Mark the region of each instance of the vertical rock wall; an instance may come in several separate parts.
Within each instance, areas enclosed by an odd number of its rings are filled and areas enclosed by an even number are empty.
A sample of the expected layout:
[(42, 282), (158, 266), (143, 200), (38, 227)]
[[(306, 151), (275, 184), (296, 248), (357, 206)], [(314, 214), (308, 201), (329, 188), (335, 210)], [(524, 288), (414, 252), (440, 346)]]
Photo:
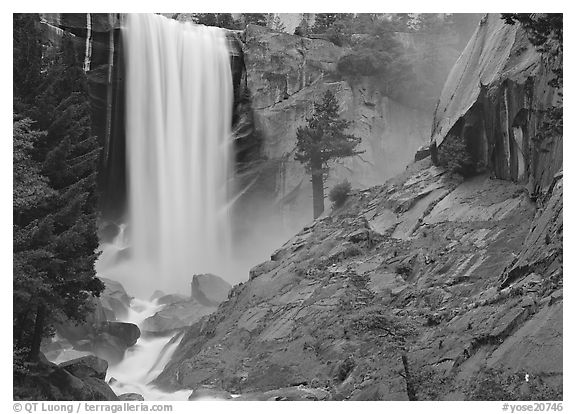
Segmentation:
[(126, 189), (125, 166), (124, 110), (124, 85), (123, 81), (124, 71), (122, 43), (120, 35), (121, 15), (108, 13), (56, 13), (41, 15), (41, 26), (43, 30), (45, 42), (56, 47), (65, 34), (73, 36), (78, 55), (82, 60), (84, 69), (87, 75), (92, 113), (92, 131), (99, 139), (104, 149), (101, 161), (101, 171), (99, 175), (99, 185), (102, 193), (101, 199), (101, 209), (104, 215), (112, 220), (119, 219), (123, 213)]
[(497, 13), (485, 16), (449, 75), (436, 110), (432, 130), (432, 147), (439, 147), (449, 135), (463, 137), (476, 162), (490, 169), (497, 178), (527, 183), (531, 192), (536, 194), (550, 185), (554, 176), (562, 166), (562, 136), (551, 138), (542, 141), (537, 138), (539, 128), (542, 124), (543, 112), (558, 100), (558, 91), (547, 84), (552, 78), (551, 63), (545, 63), (519, 25), (507, 25)]
[[(411, 162), (417, 149), (427, 141), (431, 124), (431, 113), (424, 104), (413, 99), (410, 107), (383, 95), (372, 78), (366, 77), (353, 82), (344, 79), (337, 73), (336, 66), (339, 58), (349, 50), (322, 39), (310, 39), (278, 32), (259, 26), (250, 25), (246, 28), (244, 49), (248, 89), (251, 93), (255, 127), (262, 140), (262, 152), (263, 166), (259, 173), (266, 176), (257, 180), (256, 191), (261, 182), (267, 182), (269, 203), (273, 204), (275, 213), (279, 212), (284, 229), (297, 229), (312, 219), (312, 197), (311, 184), (303, 166), (294, 160), (297, 127), (306, 124), (306, 117), (313, 112), (313, 102), (320, 99), (326, 90), (331, 89), (338, 98), (343, 117), (353, 122), (349, 132), (362, 138), (361, 149), (366, 151), (361, 155), (333, 162), (326, 186), (328, 189), (346, 177), (355, 188), (363, 188), (380, 183), (400, 172)], [(428, 45), (403, 33), (399, 40), (408, 48), (422, 52)], [(449, 68), (458, 55), (451, 44), (440, 48)], [(413, 91), (405, 91), (404, 96), (416, 95)], [(251, 195), (247, 193), (245, 198), (250, 199)]]
[[(305, 124), (313, 109), (313, 104), (327, 89), (331, 89), (339, 99), (343, 117), (352, 121), (351, 132), (362, 138), (362, 155), (334, 162), (326, 188), (346, 178), (358, 189), (380, 183), (403, 170), (430, 134), (431, 110), (410, 91), (403, 94), (402, 104), (381, 94), (373, 79), (365, 78), (352, 82), (342, 79), (335, 70), (338, 60), (347, 50), (322, 39), (310, 39), (278, 32), (250, 24), (244, 32), (229, 32), (229, 36), (234, 80), (235, 102), (233, 119), (235, 143), (237, 151), (237, 175), (241, 193), (236, 206), (236, 233), (243, 235), (256, 230), (253, 224), (269, 216), (277, 230), (289, 234), (312, 219), (312, 196), (311, 185), (302, 165), (294, 160), (297, 127)], [(66, 32), (78, 38), (77, 46), (87, 68), (93, 111), (93, 132), (100, 137), (105, 148), (100, 183), (103, 194), (101, 198), (103, 215), (114, 222), (122, 220), (126, 192), (124, 118), (124, 69), (122, 43), (120, 34), (121, 14), (43, 14), (45, 33), (55, 43)], [(409, 50), (426, 54), (429, 44), (410, 34), (398, 34), (400, 42)], [(439, 37), (436, 42), (448, 68), (455, 59), (457, 52), (452, 44)], [(426, 68), (416, 68), (417, 76), (424, 76)]]

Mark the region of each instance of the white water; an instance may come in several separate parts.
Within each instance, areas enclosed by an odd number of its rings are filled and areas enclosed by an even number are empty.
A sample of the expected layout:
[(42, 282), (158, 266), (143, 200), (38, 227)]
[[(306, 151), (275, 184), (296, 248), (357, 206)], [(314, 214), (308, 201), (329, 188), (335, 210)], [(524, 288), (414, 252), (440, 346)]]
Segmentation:
[(129, 263), (109, 277), (119, 280), (135, 296), (146, 297), (155, 289), (171, 292), (189, 292), (192, 275), (199, 273), (214, 273), (226, 277), (231, 257), (231, 226), (229, 213), (231, 148), (232, 79), (226, 38), (221, 29), (179, 22), (152, 14), (128, 14), (123, 29), (124, 46), (126, 53), (126, 104), (128, 181), (129, 185), (128, 234), (131, 256)]
[[(173, 335), (165, 337), (140, 337), (135, 345), (127, 350), (123, 360), (119, 364), (110, 366), (107, 372), (106, 380), (115, 379), (110, 385), (117, 395), (128, 393), (137, 393), (142, 395), (146, 401), (155, 400), (187, 400), (192, 390), (183, 390), (168, 394), (148, 384), (158, 376), (169, 361), (181, 340), (181, 336), (176, 338), (172, 343), (168, 343), (173, 339)], [(129, 315), (125, 321), (140, 326), (145, 319), (153, 315), (163, 307), (153, 302), (145, 301), (138, 299), (133, 299)]]

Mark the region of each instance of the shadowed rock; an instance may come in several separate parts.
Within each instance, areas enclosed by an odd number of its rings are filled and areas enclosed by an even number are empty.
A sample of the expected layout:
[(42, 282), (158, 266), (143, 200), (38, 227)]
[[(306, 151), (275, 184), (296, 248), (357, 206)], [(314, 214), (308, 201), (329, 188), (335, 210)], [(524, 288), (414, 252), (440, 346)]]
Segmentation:
[(64, 362), (58, 366), (64, 369), (79, 378), (84, 379), (89, 377), (93, 377), (104, 381), (108, 367), (108, 363), (104, 360), (95, 356), (91, 355)]
[(144, 401), (144, 397), (140, 394), (136, 393), (126, 393), (119, 395), (118, 398), (121, 401)]
[(199, 275), (194, 275), (191, 285), (191, 297), (204, 306), (217, 306), (222, 302), (226, 300), (232, 287), (230, 284), (223, 279), (213, 274), (203, 274)]

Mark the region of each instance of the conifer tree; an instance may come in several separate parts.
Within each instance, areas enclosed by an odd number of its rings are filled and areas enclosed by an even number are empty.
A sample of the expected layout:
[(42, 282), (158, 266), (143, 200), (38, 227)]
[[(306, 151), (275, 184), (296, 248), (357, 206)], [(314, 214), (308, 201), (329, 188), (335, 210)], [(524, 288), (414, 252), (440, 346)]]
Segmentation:
[[(54, 323), (66, 319), (82, 321), (90, 309), (90, 298), (103, 290), (103, 283), (95, 277), (94, 263), (97, 257), (96, 214), (96, 191), (95, 180), (100, 147), (96, 137), (91, 134), (91, 116), (86, 76), (74, 49), (73, 38), (65, 36), (59, 51), (44, 73), (37, 75), (41, 80), (37, 97), (28, 112), (36, 117), (36, 126), (28, 119), (19, 120), (16, 116), (14, 127), (14, 311), (14, 349), (28, 349), (28, 359), (34, 360), (38, 357), (42, 338), (52, 333)], [(46, 132), (40, 132), (32, 127), (41, 127)]]
[(41, 73), (42, 59), (42, 48), (38, 26), (39, 18), (38, 14), (19, 14), (15, 13), (13, 16), (13, 91), (14, 109), (20, 113), (24, 113), (31, 103), (36, 95), (42, 79)]
[(251, 24), (263, 26), (266, 26), (267, 21), (267, 17), (265, 13), (244, 13), (243, 16), (245, 25)]
[(338, 102), (334, 94), (328, 89), (320, 102), (315, 102), (313, 114), (307, 120), (307, 125), (297, 128), (297, 141), (295, 159), (305, 165), (306, 171), (311, 174), (311, 178), (313, 190), (313, 214), (316, 219), (324, 210), (324, 180), (329, 171), (328, 162), (334, 159), (353, 156), (363, 152), (355, 149), (361, 140), (353, 135), (343, 132), (350, 126), (351, 122), (340, 118)]
[(233, 30), (240, 28), (238, 24), (230, 13), (198, 13), (193, 14), (194, 20), (198, 24), (209, 26), (214, 26)]
[(284, 24), (278, 15), (275, 15), (271, 22), (271, 28), (274, 30), (281, 32), (286, 32), (286, 28)]
[(337, 13), (317, 13), (315, 16), (314, 24), (312, 27), (312, 33), (324, 33), (338, 20), (339, 16)]

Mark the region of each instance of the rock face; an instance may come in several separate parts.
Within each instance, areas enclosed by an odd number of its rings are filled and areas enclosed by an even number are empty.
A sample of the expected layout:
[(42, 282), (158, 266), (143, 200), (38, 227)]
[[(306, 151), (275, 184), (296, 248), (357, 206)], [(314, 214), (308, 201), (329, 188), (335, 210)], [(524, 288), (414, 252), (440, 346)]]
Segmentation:
[(106, 196), (101, 198), (102, 202), (101, 209), (108, 217), (117, 218), (123, 213), (126, 183), (125, 174), (124, 99), (124, 89), (123, 80), (124, 72), (122, 43), (120, 33), (121, 15), (116, 13), (46, 13), (41, 15), (44, 36), (50, 44), (58, 45), (65, 32), (73, 37), (78, 56), (82, 58), (84, 69), (87, 75), (92, 113), (92, 133), (98, 137), (104, 148), (103, 169), (99, 176), (101, 190), (105, 189)]
[(140, 336), (140, 329), (135, 324), (116, 321), (127, 315), (131, 300), (120, 283), (105, 278), (101, 278), (105, 285), (105, 289), (99, 298), (94, 298), (93, 303), (94, 309), (87, 317), (85, 323), (77, 325), (71, 322), (60, 324), (57, 328), (57, 337), (53, 342), (44, 344), (42, 349), (51, 360), (61, 360), (65, 356), (73, 356), (75, 350), (84, 353), (91, 353), (113, 364), (121, 361), (127, 348), (134, 345)]
[(194, 275), (191, 285), (191, 296), (177, 295), (179, 294), (164, 295), (156, 298), (157, 303), (165, 306), (152, 316), (144, 320), (141, 326), (144, 333), (159, 334), (165, 334), (181, 328), (191, 326), (205, 316), (214, 312), (220, 303), (226, 300), (231, 289), (231, 285), (221, 278), (215, 275), (209, 274), (203, 274), (201, 275)]
[(331, 399), (407, 399), (405, 379), (396, 373), (402, 370), (401, 356), (404, 352), (417, 382), (417, 393), (420, 400), (450, 395), (454, 399), (473, 398), (473, 379), (488, 367), (506, 375), (526, 373), (557, 392), (561, 392), (562, 236), (561, 214), (562, 180), (559, 176), (543, 209), (539, 209), (520, 186), (508, 181), (490, 179), (487, 174), (464, 182), (460, 176), (447, 174), (426, 159), (411, 165), (406, 172), (383, 185), (353, 194), (342, 209), (312, 223), (272, 255), (272, 260), (252, 269), (250, 281), (234, 287), (228, 300), (213, 314), (189, 328), (172, 359), (155, 383), (170, 389), (217, 385), (231, 393), (258, 393), (298, 386), (326, 391)]
[[(256, 399), (285, 394), (302, 400), (318, 389), (328, 393), (324, 398), (357, 400), (434, 399), (562, 399), (563, 207), (562, 157), (552, 148), (545, 156), (532, 153), (534, 161), (522, 165), (502, 142), (522, 120), (511, 121), (533, 105), (545, 105), (550, 95), (543, 89), (530, 89), (532, 85), (545, 85), (550, 76), (518, 28), (504, 26), (497, 16), (485, 17), (450, 76), (436, 112), (431, 149), (432, 156), (449, 134), (462, 134), (469, 143), (477, 143), (476, 162), (485, 156), (487, 172), (466, 180), (439, 167), (425, 157), (385, 184), (353, 193), (342, 207), (311, 223), (271, 255), (272, 259), (251, 269), (249, 282), (235, 286), (216, 312), (190, 327), (156, 384), (167, 389), (214, 387)], [(527, 132), (538, 134), (539, 123), (527, 116)], [(292, 77), (277, 82), (288, 92), (296, 83)], [(530, 90), (536, 93), (528, 103), (518, 97)], [(288, 93), (287, 102), (301, 92)], [(278, 96), (270, 86), (271, 97)]]
[[(363, 188), (380, 183), (403, 170), (412, 159), (415, 151), (428, 140), (431, 121), (430, 112), (405, 106), (382, 94), (370, 76), (350, 83), (337, 74), (336, 65), (339, 59), (348, 50), (323, 39), (311, 39), (279, 32), (260, 26), (249, 25), (245, 32), (244, 58), (246, 65), (247, 87), (251, 93), (255, 128), (262, 141), (262, 155), (268, 161), (251, 171), (260, 177), (251, 191), (264, 193), (273, 199), (274, 208), (287, 228), (299, 228), (307, 222), (311, 214), (311, 185), (302, 165), (294, 160), (297, 128), (305, 123), (313, 108), (313, 102), (321, 98), (322, 94), (329, 89), (337, 95), (343, 117), (353, 122), (349, 131), (362, 139), (360, 149), (366, 151), (359, 156), (345, 159), (333, 164), (327, 187), (346, 178), (351, 182), (354, 188)], [(246, 195), (248, 205), (252, 199), (262, 199), (258, 194), (252, 197), (250, 190)], [(261, 211), (252, 210), (254, 215), (262, 215)], [(243, 213), (250, 216), (250, 210)]]
[(190, 326), (200, 320), (203, 316), (211, 314), (216, 310), (217, 306), (206, 306), (193, 299), (187, 298), (183, 298), (178, 301), (173, 302), (168, 304), (152, 316), (144, 320), (141, 326), (144, 333), (161, 334), (166, 334), (177, 329)]
[(58, 401), (118, 401), (118, 397), (104, 380), (108, 364), (103, 360), (93, 356), (81, 358), (58, 365), (49, 362), (42, 357), (34, 371), (36, 375), (29, 375), (19, 379), (14, 388), (14, 399)]
[[(361, 147), (365, 154), (334, 163), (327, 187), (347, 178), (356, 189), (380, 183), (403, 170), (411, 160), (417, 148), (428, 141), (431, 122), (431, 109), (422, 103), (416, 91), (407, 91), (399, 98), (404, 104), (383, 95), (370, 77), (348, 82), (336, 73), (336, 62), (347, 50), (326, 40), (306, 38), (279, 32), (261, 26), (249, 25), (244, 32), (228, 31), (234, 89), (233, 127), (236, 151), (237, 186), (242, 195), (235, 204), (236, 226), (235, 233), (248, 244), (263, 233), (291, 234), (307, 222), (311, 214), (311, 185), (302, 165), (294, 160), (295, 132), (312, 110), (312, 105), (328, 88), (335, 92), (339, 100), (343, 117), (354, 122), (350, 131), (363, 139)], [(104, 150), (100, 187), (103, 194), (101, 209), (104, 219), (110, 222), (120, 222), (123, 216), (126, 194), (123, 45), (120, 30), (122, 14), (43, 14), (46, 37), (57, 43), (65, 31), (75, 36), (79, 54), (85, 57), (93, 110), (93, 132), (102, 139)], [(435, 47), (442, 72), (447, 72), (460, 50), (453, 40), (443, 37), (429, 36), (425, 39), (410, 33), (401, 33), (396, 36), (410, 55), (421, 55)], [(426, 67), (416, 67), (414, 71), (419, 78), (427, 76)], [(257, 227), (264, 217), (269, 218), (264, 229)], [(444, 76), (438, 79), (433, 82), (442, 83)]]
[(105, 380), (108, 364), (105, 360), (92, 356), (84, 357), (64, 362), (58, 367), (65, 369), (72, 374), (82, 379), (90, 377), (97, 378), (101, 380)]
[(118, 282), (105, 278), (99, 278), (104, 282), (105, 288), (100, 297), (100, 302), (109, 320), (117, 320), (126, 318), (130, 308), (131, 297), (126, 292), (123, 286)]
[(203, 274), (199, 275), (194, 275), (191, 284), (191, 297), (200, 303), (205, 306), (217, 306), (222, 302), (226, 300), (232, 287), (230, 284), (223, 279), (215, 275), (209, 274)]
[(432, 147), (440, 147), (448, 136), (458, 136), (464, 139), (476, 162), (488, 167), (499, 178), (521, 182), (529, 181), (530, 191), (537, 194), (551, 184), (554, 176), (562, 166), (562, 136), (537, 139), (544, 111), (558, 100), (560, 91), (554, 89), (547, 83), (553, 78), (552, 70), (562, 62), (544, 62), (519, 25), (506, 25), (497, 13), (485, 16), (448, 77), (435, 113), (432, 131)]

